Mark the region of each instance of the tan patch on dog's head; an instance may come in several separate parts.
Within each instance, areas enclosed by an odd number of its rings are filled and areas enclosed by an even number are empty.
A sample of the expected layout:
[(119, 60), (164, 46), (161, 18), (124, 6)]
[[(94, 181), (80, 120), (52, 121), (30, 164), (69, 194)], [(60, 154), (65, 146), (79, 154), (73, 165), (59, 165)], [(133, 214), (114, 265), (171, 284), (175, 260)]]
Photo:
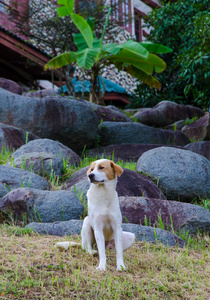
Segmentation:
[(123, 169), (119, 166), (117, 165), (113, 162), (109, 160), (105, 160), (101, 162), (100, 162), (97, 166), (98, 171), (103, 172), (105, 173), (108, 179), (108, 180), (112, 180), (116, 177), (115, 176), (116, 173), (119, 178), (122, 175), (123, 171)]
[[(122, 175), (123, 171), (123, 169), (119, 166), (117, 165), (112, 161), (105, 159), (100, 159), (102, 160), (98, 160), (91, 163), (90, 167), (87, 172), (87, 176), (94, 171), (95, 168), (97, 168), (97, 172), (105, 173), (108, 180), (112, 180), (115, 179), (116, 174), (119, 178)], [(97, 179), (97, 174), (96, 177)]]
[(95, 161), (91, 163), (90, 167), (87, 172), (87, 176), (94, 170), (96, 163), (96, 161)]

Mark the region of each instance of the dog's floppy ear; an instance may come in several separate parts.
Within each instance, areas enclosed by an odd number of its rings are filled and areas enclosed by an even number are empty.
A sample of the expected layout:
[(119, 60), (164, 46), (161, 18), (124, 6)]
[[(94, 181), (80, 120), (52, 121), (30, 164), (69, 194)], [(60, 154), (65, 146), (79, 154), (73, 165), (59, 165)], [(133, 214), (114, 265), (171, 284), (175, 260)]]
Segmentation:
[(120, 166), (115, 164), (115, 163), (111, 161), (111, 166), (115, 171), (115, 172), (119, 178), (122, 174), (123, 172), (123, 170)]

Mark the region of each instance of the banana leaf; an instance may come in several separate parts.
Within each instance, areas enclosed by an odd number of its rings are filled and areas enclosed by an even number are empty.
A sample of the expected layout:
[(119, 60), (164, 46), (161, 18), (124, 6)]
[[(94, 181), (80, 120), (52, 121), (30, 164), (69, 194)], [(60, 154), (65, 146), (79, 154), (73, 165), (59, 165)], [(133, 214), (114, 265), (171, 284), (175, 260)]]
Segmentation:
[(79, 68), (83, 68), (90, 69), (94, 64), (98, 55), (100, 52), (100, 48), (95, 48), (89, 49), (91, 48), (87, 48), (78, 52), (77, 53), (78, 57), (77, 58), (77, 63), (79, 67)]
[(128, 50), (130, 53), (135, 55), (136, 54), (141, 56), (145, 58), (147, 58), (149, 54), (149, 53), (140, 43), (130, 40), (126, 41), (123, 45), (122, 43), (122, 49)]
[(90, 26), (86, 20), (81, 16), (77, 14), (72, 13), (70, 16), (76, 27), (78, 28), (84, 39), (89, 48), (93, 47), (92, 46), (93, 40), (93, 33)]
[(138, 43), (142, 46), (146, 49), (147, 49), (147, 51), (154, 53), (169, 53), (173, 51), (172, 49), (163, 45), (159, 44), (152, 43), (146, 42), (142, 42), (144, 43)]
[(132, 65), (140, 69), (146, 73), (149, 74), (153, 73), (154, 71), (159, 73), (165, 70), (166, 66), (165, 62), (162, 59), (157, 56), (153, 54), (149, 54), (147, 58), (145, 58), (140, 55), (134, 53), (125, 49), (123, 49), (117, 54), (119, 55), (112, 55), (107, 57), (107, 60), (113, 63), (122, 62), (124, 66)]
[(161, 87), (161, 83), (155, 78), (151, 75), (150, 75), (135, 67), (130, 65), (126, 69), (125, 67), (125, 71), (134, 77), (135, 77), (147, 84), (149, 86), (153, 88), (160, 89)]
[(59, 5), (64, 5), (57, 8), (57, 12), (59, 16), (59, 17), (63, 17), (69, 15), (73, 13), (74, 1), (75, 0), (59, 0), (57, 1)]
[(77, 58), (77, 53), (73, 52), (66, 52), (62, 54), (57, 56), (51, 60), (44, 66), (44, 70), (51, 69), (57, 69), (74, 62), (76, 62)]

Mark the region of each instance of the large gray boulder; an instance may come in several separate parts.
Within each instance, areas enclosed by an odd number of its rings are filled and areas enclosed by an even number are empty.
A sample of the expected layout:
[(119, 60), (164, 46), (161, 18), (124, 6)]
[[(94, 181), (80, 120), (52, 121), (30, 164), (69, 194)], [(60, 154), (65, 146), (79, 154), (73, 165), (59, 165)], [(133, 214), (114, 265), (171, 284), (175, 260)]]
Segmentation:
[(146, 151), (138, 160), (136, 166), (137, 171), (145, 172), (158, 180), (164, 193), (166, 194), (168, 199), (176, 200), (178, 199), (186, 201), (190, 201), (197, 197), (205, 198), (210, 197), (210, 161), (198, 154), (193, 152), (175, 148), (161, 147)]
[(0, 88), (0, 122), (19, 127), (27, 131), (30, 131), (42, 138), (48, 138), (59, 141), (73, 150), (77, 152), (82, 151), (85, 145), (89, 147), (92, 146), (97, 135), (98, 127), (98, 119), (96, 114), (89, 105), (76, 99), (71, 99), (68, 97), (61, 97), (31, 98), (17, 95)]
[[(140, 241), (152, 243), (158, 243), (158, 242), (170, 247), (179, 246), (177, 247), (182, 247), (186, 246), (186, 242), (177, 236), (168, 231), (157, 228), (149, 227), (133, 224), (122, 224), (123, 231), (131, 232), (135, 234), (136, 238)], [(76, 234), (80, 234), (83, 222), (82, 220), (70, 220), (65, 222), (43, 223), (36, 223), (34, 222), (27, 225), (26, 228), (29, 228), (40, 234), (46, 235), (46, 234), (58, 236), (64, 236), (68, 235), (68, 236)]]
[[(126, 143), (124, 144), (118, 144), (110, 145), (102, 147), (90, 149), (88, 152), (88, 155), (94, 157), (100, 158), (105, 157), (103, 158), (113, 159), (116, 163), (118, 160), (122, 160), (125, 162), (129, 161), (133, 162), (137, 162), (137, 161), (142, 154), (147, 151), (155, 148), (164, 146), (166, 145), (150, 144), (140, 144)], [(185, 149), (180, 146), (170, 145), (167, 145), (167, 147), (177, 147), (183, 149)]]
[(201, 155), (205, 157), (209, 160), (210, 160), (210, 141), (202, 141), (200, 142), (196, 142), (188, 144), (185, 146), (183, 147), (186, 149)]
[(39, 137), (35, 135), (20, 128), (19, 128), (1, 123), (0, 124), (0, 149), (2, 149), (2, 147), (10, 149), (10, 151), (13, 151), (13, 149), (17, 149), (26, 143), (26, 140), (30, 141), (38, 138)]
[(73, 151), (59, 142), (48, 139), (38, 139), (28, 143), (21, 147), (13, 153), (13, 162), (18, 169), (24, 164), (26, 170), (33, 170), (33, 172), (44, 175), (45, 171), (49, 176), (53, 170), (53, 174), (60, 176), (64, 170), (64, 164), (63, 160), (65, 160), (66, 164), (71, 165), (79, 165), (80, 157)]
[(119, 197), (120, 206), (123, 218), (123, 222), (146, 225), (155, 226), (162, 221), (165, 229), (175, 230), (176, 232), (180, 231), (187, 232), (192, 235), (198, 234), (198, 230), (201, 233), (210, 233), (210, 212), (203, 208), (197, 205), (193, 205), (188, 203), (184, 203), (176, 201), (162, 200), (143, 197)]
[(99, 125), (99, 129), (100, 141), (103, 146), (115, 144), (131, 143), (142, 144), (153, 144), (176, 145), (183, 146), (191, 142), (190, 141), (189, 138), (184, 134), (179, 131), (175, 132), (170, 130), (164, 130), (147, 126), (139, 123), (131, 122), (104, 122)]
[(188, 118), (190, 119), (196, 116), (197, 117), (201, 117), (205, 114), (204, 113), (201, 109), (188, 105), (181, 105), (174, 102), (168, 101), (162, 101), (152, 108), (150, 110), (142, 111), (137, 112), (134, 116), (134, 118), (136, 118), (143, 124), (151, 126), (160, 127), (164, 127), (173, 123), (180, 120), (184, 120)]
[(20, 169), (15, 168), (8, 166), (0, 165), (0, 197), (2, 197), (12, 190), (15, 189), (22, 187), (28, 187), (43, 190), (47, 190), (50, 188), (48, 183), (45, 179), (41, 177), (36, 174)]
[(12, 213), (15, 219), (16, 220), (21, 221), (25, 219), (30, 222), (34, 221), (43, 222), (66, 221), (72, 219), (78, 219), (83, 215), (84, 207), (80, 201), (74, 193), (75, 192), (63, 191), (44, 191), (36, 189), (26, 188), (21, 188), (12, 191), (0, 199), (0, 210), (7, 213)]
[[(143, 196), (151, 198), (166, 199), (165, 196), (153, 181), (149, 178), (137, 172), (129, 170), (130, 169), (123, 168), (124, 172), (118, 179), (117, 184), (117, 188), (118, 196)], [(85, 167), (74, 174), (66, 183), (66, 189), (72, 191), (76, 189), (77, 192), (81, 192), (85, 195), (90, 186), (86, 173), (89, 167)]]

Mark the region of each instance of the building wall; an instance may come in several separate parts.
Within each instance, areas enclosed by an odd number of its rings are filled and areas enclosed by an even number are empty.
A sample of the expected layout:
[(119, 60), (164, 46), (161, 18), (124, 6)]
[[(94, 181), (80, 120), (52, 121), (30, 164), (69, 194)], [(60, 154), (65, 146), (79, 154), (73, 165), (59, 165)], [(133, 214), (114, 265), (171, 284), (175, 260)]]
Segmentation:
[(26, 37), (19, 31), (17, 26), (17, 22), (21, 22), (21, 17), (28, 13), (28, 0), (3, 0), (1, 1), (0, 2), (0, 26), (4, 27), (7, 30), (25, 39)]
[[(124, 30), (125, 28), (135, 39), (136, 35), (136, 21), (139, 20), (139, 29), (141, 28), (140, 40), (138, 41), (142, 41), (146, 40), (146, 34), (149, 34), (151, 28), (142, 28), (145, 24), (144, 18), (155, 8), (162, 5), (160, 0), (123, 0), (128, 3), (129, 1), (129, 19), (130, 24), (129, 27), (124, 26)], [(106, 0), (106, 5), (110, 5), (110, 3), (114, 4), (115, 6), (118, 2), (119, 4), (119, 10), (121, 16), (122, 12), (122, 0)], [(122, 15), (121, 18), (122, 20)]]
[[(139, 18), (141, 18), (142, 34), (142, 41), (145, 41), (146, 39), (146, 34), (149, 34), (152, 28), (144, 28), (145, 23), (143, 15), (147, 15), (154, 9), (155, 5), (161, 6), (162, 5), (160, 0), (145, 1), (137, 0), (133, 0), (134, 19), (132, 32), (134, 36), (135, 34), (135, 14), (139, 14)], [(142, 13), (142, 17), (141, 15)]]

